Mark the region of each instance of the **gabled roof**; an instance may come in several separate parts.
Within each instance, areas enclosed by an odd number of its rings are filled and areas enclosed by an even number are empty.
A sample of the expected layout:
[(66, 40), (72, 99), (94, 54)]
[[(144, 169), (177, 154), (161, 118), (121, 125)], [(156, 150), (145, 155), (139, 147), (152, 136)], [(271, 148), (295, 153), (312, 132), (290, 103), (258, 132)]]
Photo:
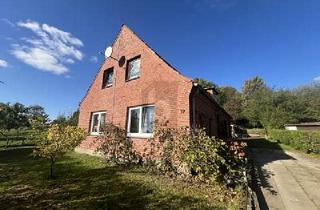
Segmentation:
[[(142, 41), (151, 51), (155, 54), (165, 63), (171, 68), (177, 72), (181, 75), (185, 77), (182, 73), (173, 66), (167, 61), (151, 47), (141, 38), (132, 30), (126, 25), (124, 24), (122, 24), (120, 29), (119, 33), (118, 33), (116, 38), (112, 44), (113, 47), (113, 45), (117, 39), (121, 32), (123, 28), (126, 28)], [(189, 80), (192, 81), (192, 79)]]
[[(193, 81), (192, 79), (188, 78), (185, 76), (173, 66), (162, 57), (152, 48), (142, 39), (132, 30), (126, 25), (124, 24), (122, 24), (119, 31), (118, 32), (115, 39), (113, 41), (111, 46), (113, 47), (115, 43), (118, 39), (119, 38), (122, 31), (122, 30), (126, 28), (128, 30), (133, 34), (146, 45), (147, 49), (148, 48), (167, 65), (173, 70), (175, 71), (182, 76), (187, 79), (191, 81)], [(104, 60), (101, 65), (100, 65), (98, 70), (96, 73), (94, 78), (86, 92), (86, 93), (82, 99), (79, 104), (81, 104), (88, 94), (89, 91), (93, 84), (96, 79), (96, 78), (102, 67), (106, 61), (106, 59), (104, 59)]]

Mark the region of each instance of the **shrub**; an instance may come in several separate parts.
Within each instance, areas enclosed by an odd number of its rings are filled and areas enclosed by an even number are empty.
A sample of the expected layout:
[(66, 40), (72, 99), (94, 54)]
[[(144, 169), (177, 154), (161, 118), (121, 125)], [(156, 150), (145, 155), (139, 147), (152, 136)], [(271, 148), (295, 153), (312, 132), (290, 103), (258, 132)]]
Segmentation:
[(159, 141), (164, 141), (164, 149), (162, 158), (160, 164), (160, 169), (166, 173), (181, 175), (194, 178), (206, 182), (217, 182), (215, 181), (226, 183), (229, 185), (234, 185), (244, 181), (245, 164), (245, 160), (239, 152), (239, 147), (233, 150), (231, 150), (225, 141), (206, 135), (206, 132), (202, 129), (195, 129), (192, 131), (188, 128), (179, 128), (175, 129), (163, 127), (157, 127), (154, 135), (161, 140)]
[(101, 153), (107, 158), (117, 164), (122, 163), (141, 163), (153, 171), (159, 172), (171, 176), (178, 176), (191, 179), (194, 179), (210, 183), (215, 182), (221, 182), (226, 183), (230, 186), (244, 181), (245, 160), (239, 152), (239, 145), (235, 150), (231, 150), (225, 141), (212, 137), (207, 136), (203, 129), (195, 129), (193, 131), (186, 127), (176, 128), (171, 128), (164, 124), (156, 124), (154, 131), (154, 138), (148, 140), (149, 147), (142, 154), (135, 152), (130, 138), (127, 138), (125, 130), (116, 126), (111, 124), (107, 124), (100, 136), (98, 136), (94, 143), (97, 144), (97, 151)]
[(107, 158), (112, 161), (116, 163), (125, 163), (138, 162), (140, 158), (133, 149), (132, 142), (131, 140), (126, 137), (126, 131), (123, 129), (117, 126), (110, 123), (107, 123), (103, 129), (103, 132), (97, 137), (93, 143), (97, 145), (96, 152), (100, 153)]
[(280, 141), (281, 143), (292, 146), (293, 148), (304, 151), (309, 153), (310, 152), (320, 154), (320, 132), (318, 131), (293, 131), (274, 129), (269, 131), (269, 138), (272, 140)]

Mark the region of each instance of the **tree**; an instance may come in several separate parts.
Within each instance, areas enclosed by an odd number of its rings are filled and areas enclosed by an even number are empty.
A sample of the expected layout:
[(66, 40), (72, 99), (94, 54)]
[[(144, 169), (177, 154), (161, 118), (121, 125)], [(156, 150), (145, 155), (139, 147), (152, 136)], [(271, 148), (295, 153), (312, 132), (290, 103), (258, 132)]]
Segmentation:
[(28, 106), (26, 113), (27, 111), (27, 116), (29, 123), (33, 129), (43, 129), (43, 127), (45, 127), (49, 120), (48, 117), (48, 113), (47, 115), (43, 107), (39, 105)]
[(219, 94), (218, 95), (218, 100), (219, 104), (223, 106), (226, 111), (232, 116), (234, 120), (238, 120), (240, 119), (242, 115), (241, 114), (243, 110), (243, 101), (241, 93), (236, 90), (236, 89), (232, 87), (227, 86), (225, 87), (219, 87), (218, 90)]
[(79, 114), (79, 110), (75, 110), (77, 111), (73, 112), (73, 114), (69, 117), (68, 122), (69, 125), (77, 126), (78, 124)]
[(292, 91), (292, 94), (298, 98), (299, 103), (303, 105), (304, 111), (302, 116), (301, 114), (299, 121), (303, 122), (308, 121), (320, 121), (320, 82), (316, 82), (314, 83), (306, 86), (302, 86), (297, 88)]
[(26, 113), (26, 108), (23, 104), (19, 103), (12, 104), (8, 103), (7, 104), (1, 103), (0, 108), (0, 128), (8, 130), (12, 129), (16, 129), (30, 126), (28, 120)]
[(52, 121), (52, 124), (57, 124), (65, 126), (68, 125), (68, 121), (67, 116), (66, 116), (62, 114), (58, 115), (56, 119)]
[(253, 78), (245, 81), (242, 87), (242, 93), (244, 97), (246, 100), (252, 96), (255, 92), (263, 88), (266, 88), (266, 85), (263, 79), (257, 76)]
[(58, 124), (66, 126), (67, 125), (77, 126), (78, 125), (79, 111), (79, 110), (76, 111), (72, 113), (72, 114), (68, 116), (64, 115), (63, 114), (59, 115), (58, 116), (54, 121), (53, 119), (53, 124)]
[(34, 151), (34, 155), (37, 156), (48, 159), (50, 162), (50, 177), (53, 178), (53, 171), (54, 165), (57, 159), (62, 156), (67, 152), (73, 150), (85, 137), (85, 131), (82, 129), (75, 126), (65, 126), (54, 124), (48, 129), (46, 139), (38, 142)]
[(292, 103), (288, 103), (294, 100), (289, 93), (285, 91), (278, 90), (278, 91), (265, 87), (258, 90), (248, 99), (243, 113), (250, 121), (253, 126), (257, 127), (261, 126), (267, 130), (273, 128), (280, 128), (284, 126), (284, 124), (292, 122), (296, 122), (295, 111), (297, 107), (292, 107)]

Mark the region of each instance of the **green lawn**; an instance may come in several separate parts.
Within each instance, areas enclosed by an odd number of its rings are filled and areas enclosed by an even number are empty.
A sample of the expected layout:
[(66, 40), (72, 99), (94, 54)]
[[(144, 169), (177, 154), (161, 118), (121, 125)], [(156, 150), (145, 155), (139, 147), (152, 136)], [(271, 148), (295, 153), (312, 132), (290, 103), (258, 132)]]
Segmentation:
[(240, 193), (231, 195), (230, 191), (218, 186), (211, 186), (187, 183), (188, 182), (167, 177), (155, 175), (147, 172), (142, 168), (132, 167), (131, 168), (112, 165), (105, 162), (102, 158), (85, 155), (72, 152), (67, 155), (57, 163), (55, 172), (56, 178), (52, 180), (48, 178), (49, 167), (46, 161), (31, 157), (32, 148), (0, 149), (0, 209), (115, 209), (237, 209), (239, 205)]

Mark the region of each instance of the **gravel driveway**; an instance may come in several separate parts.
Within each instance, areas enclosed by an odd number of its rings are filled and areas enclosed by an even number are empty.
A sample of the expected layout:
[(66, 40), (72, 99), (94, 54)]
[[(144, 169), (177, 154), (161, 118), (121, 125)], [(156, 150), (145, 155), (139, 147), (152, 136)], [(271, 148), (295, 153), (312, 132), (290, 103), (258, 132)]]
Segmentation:
[(254, 160), (257, 176), (257, 185), (255, 190), (257, 195), (260, 209), (271, 209), (304, 210), (320, 210), (320, 159), (312, 158), (308, 158), (303, 155), (296, 152), (266, 149), (251, 149), (250, 155)]

